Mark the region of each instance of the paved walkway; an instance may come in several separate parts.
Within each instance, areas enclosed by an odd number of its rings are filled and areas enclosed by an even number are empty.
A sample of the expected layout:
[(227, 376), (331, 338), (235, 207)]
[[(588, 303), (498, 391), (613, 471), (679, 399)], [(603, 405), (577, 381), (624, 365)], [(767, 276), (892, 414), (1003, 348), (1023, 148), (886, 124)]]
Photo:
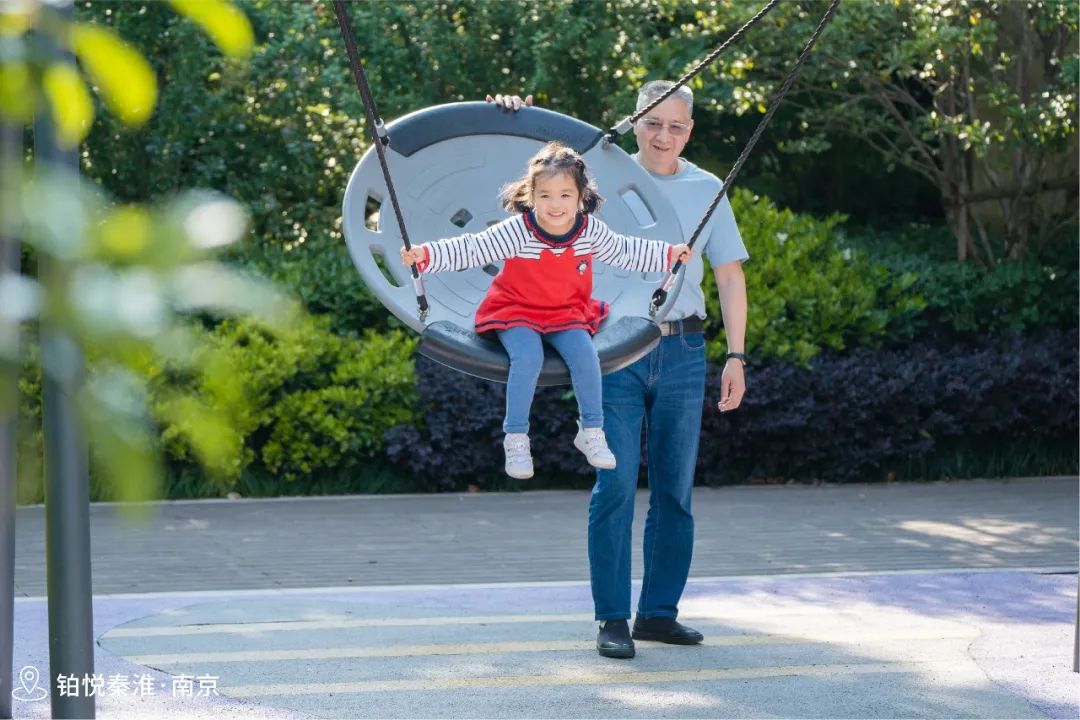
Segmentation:
[[(325, 717), (568, 718), (846, 717), (1074, 718), (1080, 715), (1080, 676), (1071, 672), (1077, 585), (1078, 479), (881, 486), (731, 488), (695, 491), (698, 549), (680, 617), (706, 633), (706, 643), (689, 649), (642, 642), (634, 661), (597, 658), (583, 545), (586, 492), (161, 504), (134, 526), (109, 505), (93, 508), (96, 666), (106, 685), (98, 699), (98, 717), (285, 718)], [(31, 666), (48, 675), (47, 621), (41, 574), (41, 508), (19, 510), (17, 584), (23, 597), (16, 604), (15, 668)], [(48, 718), (49, 703), (15, 701), (15, 717)], [(190, 698), (182, 679), (195, 682)], [(213, 687), (200, 698), (199, 683)]]
[[(177, 502), (146, 506), (142, 515), (117, 513), (116, 505), (100, 504), (92, 507), (93, 580), (96, 594), (210, 590), (584, 580), (588, 578), (586, 535), (588, 491), (406, 496), (363, 496), (305, 499)], [(768, 574), (982, 568), (1077, 567), (1078, 484), (1076, 477), (1005, 482), (983, 481), (920, 484), (695, 488), (696, 543), (692, 571), (695, 578)], [(16, 592), (23, 597), (45, 595), (44, 511), (39, 507), (20, 508), (17, 517)], [(637, 504), (638, 548), (647, 499), (643, 492)], [(640, 551), (632, 572), (640, 577)]]

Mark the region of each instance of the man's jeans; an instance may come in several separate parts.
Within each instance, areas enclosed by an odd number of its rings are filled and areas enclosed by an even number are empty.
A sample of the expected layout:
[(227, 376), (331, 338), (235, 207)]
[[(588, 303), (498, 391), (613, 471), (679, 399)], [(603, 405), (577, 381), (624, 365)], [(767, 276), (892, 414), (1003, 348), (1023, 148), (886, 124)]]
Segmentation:
[(705, 342), (702, 333), (666, 336), (650, 354), (628, 367), (603, 378), (604, 427), (608, 443), (618, 462), (615, 470), (598, 470), (589, 508), (589, 551), (591, 582), (597, 620), (630, 619), (631, 530), (641, 451), (642, 425), (644, 421), (647, 446), (650, 501), (644, 532), (644, 578), (637, 611), (640, 617), (676, 617), (678, 603), (687, 581), (692, 554), (694, 525), (691, 510), (691, 493), (699, 442), (705, 383)]

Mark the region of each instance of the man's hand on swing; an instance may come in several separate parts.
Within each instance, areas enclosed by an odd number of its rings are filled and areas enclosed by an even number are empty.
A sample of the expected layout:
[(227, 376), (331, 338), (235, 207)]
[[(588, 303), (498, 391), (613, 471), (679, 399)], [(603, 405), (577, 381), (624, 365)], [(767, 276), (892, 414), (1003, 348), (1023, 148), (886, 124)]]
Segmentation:
[(523, 100), (520, 96), (514, 95), (509, 95), (497, 94), (493, 96), (489, 94), (485, 96), (486, 102), (493, 103), (502, 109), (509, 110), (516, 112), (524, 106), (533, 106), (533, 95), (529, 94)]

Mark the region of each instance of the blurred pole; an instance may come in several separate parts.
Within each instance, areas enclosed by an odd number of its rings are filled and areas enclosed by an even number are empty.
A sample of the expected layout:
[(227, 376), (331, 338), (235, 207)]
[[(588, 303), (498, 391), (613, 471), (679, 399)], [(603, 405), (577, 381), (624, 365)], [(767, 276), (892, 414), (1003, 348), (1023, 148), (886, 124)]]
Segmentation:
[[(41, 341), (45, 476), (46, 553), (50, 666), (49, 679), (53, 718), (94, 718), (95, 698), (62, 696), (56, 687), (59, 675), (81, 679), (93, 676), (94, 663), (87, 448), (80, 428), (75, 395), (83, 380), (84, 368), (80, 348), (57, 328), (41, 323)], [(77, 159), (74, 153), (63, 153), (53, 146), (52, 127), (47, 117), (39, 116), (35, 122), (35, 161), (39, 168), (50, 163), (57, 166), (66, 161), (71, 172)], [(39, 256), (39, 271), (43, 279), (56, 270), (45, 256)]]
[[(51, 706), (53, 718), (94, 718), (96, 713), (95, 697), (87, 697), (82, 680), (94, 675), (94, 644), (90, 549), (89, 488), (87, 448), (80, 428), (76, 396), (83, 382), (85, 369), (81, 351), (71, 338), (52, 326), (42, 322), (41, 339), (45, 472), (46, 547)], [(77, 150), (61, 150), (56, 144), (53, 124), (47, 110), (36, 116), (34, 131), (35, 164), (37, 168), (77, 175), (79, 170)], [(51, 39), (41, 34), (43, 56), (73, 64), (72, 55), (54, 44)], [(81, 681), (77, 695), (61, 697), (56, 682), (61, 675)], [(57, 269), (46, 255), (39, 257), (39, 275), (46, 285), (50, 285)], [(69, 0), (54, 5), (69, 23), (73, 18), (73, 8)]]
[[(14, 591), (16, 473), (16, 431), (18, 371), (0, 372), (0, 383), (6, 384), (9, 395), (16, 400), (9, 415), (0, 414), (0, 718), (12, 718)], [(12, 231), (11, 213), (7, 203), (10, 197), (8, 193), (19, 180), (22, 161), (22, 126), (3, 123), (0, 127), (0, 277), (9, 272), (20, 273), (20, 246)], [(9, 328), (0, 323), (0, 343), (18, 348), (18, 325), (13, 322)]]
[(1074, 628), (1074, 648), (1073, 671), (1080, 673), (1080, 576), (1078, 576), (1077, 599), (1077, 609), (1076, 622)]

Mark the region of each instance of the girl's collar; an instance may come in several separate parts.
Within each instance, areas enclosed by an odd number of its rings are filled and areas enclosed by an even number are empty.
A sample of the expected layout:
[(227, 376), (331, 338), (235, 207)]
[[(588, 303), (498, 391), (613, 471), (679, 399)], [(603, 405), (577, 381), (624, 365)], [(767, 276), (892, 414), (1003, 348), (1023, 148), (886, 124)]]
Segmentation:
[(549, 245), (560, 247), (572, 245), (580, 235), (585, 225), (586, 219), (585, 213), (580, 212), (576, 213), (575, 221), (570, 229), (565, 233), (558, 235), (554, 235), (546, 231), (541, 227), (536, 219), (534, 210), (530, 209), (524, 215), (525, 222), (528, 229), (536, 238)]

